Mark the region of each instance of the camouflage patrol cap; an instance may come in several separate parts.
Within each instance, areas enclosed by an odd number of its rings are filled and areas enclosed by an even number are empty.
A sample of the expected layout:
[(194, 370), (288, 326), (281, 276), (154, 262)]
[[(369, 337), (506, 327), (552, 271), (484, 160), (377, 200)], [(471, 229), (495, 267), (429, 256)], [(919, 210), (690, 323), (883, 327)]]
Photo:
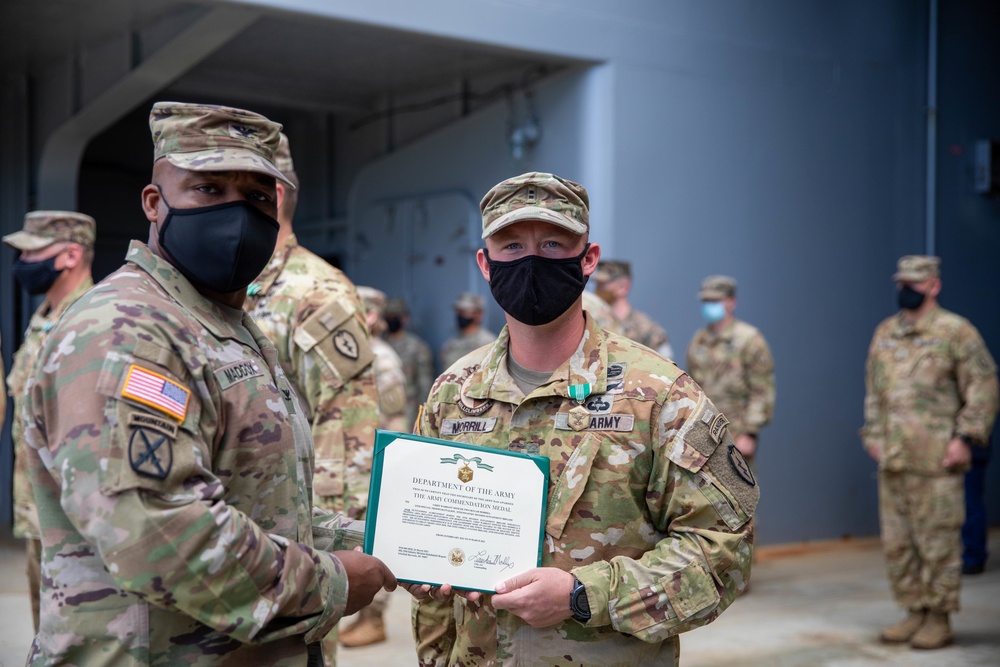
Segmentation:
[(937, 256), (915, 255), (908, 255), (899, 259), (897, 265), (897, 271), (893, 276), (893, 280), (899, 282), (922, 282), (931, 278), (936, 278), (940, 276), (940, 260)]
[(409, 315), (408, 305), (404, 299), (399, 297), (395, 297), (387, 300), (384, 312), (386, 316), (404, 316)]
[(719, 300), (735, 296), (737, 283), (735, 279), (729, 276), (719, 275), (715, 275), (704, 278), (698, 295), (700, 300)]
[(494, 186), (483, 198), (480, 204), (483, 222), (482, 238), (485, 239), (501, 229), (519, 221), (536, 220), (557, 225), (579, 235), (589, 232), (589, 198), (586, 190), (583, 186), (550, 173), (530, 172), (506, 180)]
[(466, 292), (461, 294), (459, 298), (454, 302), (453, 306), (455, 310), (483, 311), (485, 307), (485, 299), (480, 295), (470, 292)]
[(284, 174), (288, 174), (295, 171), (294, 165), (291, 154), (289, 141), (285, 133), (279, 131), (279, 143), (274, 160), (275, 167)]
[(386, 294), (382, 291), (370, 286), (358, 285), (357, 291), (365, 306), (366, 310), (376, 310), (380, 315), (383, 313), (386, 303)]
[(284, 182), (291, 188), (295, 187), (274, 164), (281, 126), (256, 113), (230, 107), (172, 102), (157, 102), (153, 106), (148, 119), (154, 145), (154, 162), (162, 158), (177, 167), (192, 171), (249, 171), (271, 176)]
[(605, 260), (601, 260), (593, 276), (595, 282), (602, 283), (607, 283), (622, 277), (631, 278), (631, 270), (630, 263), (625, 261)]
[(72, 242), (87, 248), (94, 248), (96, 233), (96, 222), (91, 216), (77, 212), (65, 211), (39, 210), (30, 212), (25, 215), (23, 229), (3, 237), (3, 243), (24, 253), (42, 249), (57, 242)]

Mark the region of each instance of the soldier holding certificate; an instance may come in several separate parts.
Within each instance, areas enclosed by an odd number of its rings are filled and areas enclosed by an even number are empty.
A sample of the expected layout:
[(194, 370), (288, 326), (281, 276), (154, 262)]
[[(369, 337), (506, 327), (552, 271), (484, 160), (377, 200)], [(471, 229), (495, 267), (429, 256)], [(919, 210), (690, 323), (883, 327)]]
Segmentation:
[(414, 628), (420, 665), (676, 664), (679, 653), (678, 633), (712, 622), (748, 584), (753, 543), (752, 518), (759, 496), (755, 478), (728, 434), (728, 422), (695, 382), (669, 361), (626, 338), (602, 330), (582, 308), (582, 292), (600, 257), (600, 247), (589, 242), (588, 196), (584, 187), (551, 174), (529, 173), (501, 182), (481, 200), (485, 249), (478, 250), (477, 263), (508, 323), (495, 342), (456, 361), (435, 383), (418, 424), (421, 435), (548, 457), (550, 470), (542, 565), (499, 582), (493, 595), (448, 596), (449, 588), (410, 587), (415, 596)]

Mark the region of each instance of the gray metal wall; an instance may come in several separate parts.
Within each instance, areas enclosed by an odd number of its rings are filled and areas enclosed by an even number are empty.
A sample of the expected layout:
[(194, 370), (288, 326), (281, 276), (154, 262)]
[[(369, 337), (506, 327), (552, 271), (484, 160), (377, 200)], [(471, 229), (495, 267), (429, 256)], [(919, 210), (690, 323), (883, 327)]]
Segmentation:
[[(907, 2), (771, 3), (716, 5), (668, 3), (662, 15), (676, 31), (626, 44), (615, 43), (615, 29), (594, 21), (588, 29), (612, 35), (603, 44), (624, 54), (596, 70), (568, 74), (540, 89), (540, 114), (546, 133), (537, 153), (525, 164), (512, 164), (502, 144), (504, 113), (482, 114), (370, 166), (357, 181), (351, 223), (362, 225), (361, 213), (374, 203), (453, 187), (467, 190), (476, 200), (499, 179), (527, 169), (551, 170), (584, 183), (592, 191), (595, 237), (609, 257), (632, 260), (635, 274), (634, 303), (666, 326), (676, 349), (682, 353), (698, 325), (696, 288), (709, 273), (730, 273), (740, 280), (739, 314), (762, 329), (772, 345), (777, 363), (778, 405), (773, 425), (763, 431), (759, 467), (763, 493), (760, 537), (766, 543), (877, 533), (874, 470), (855, 435), (862, 419), (864, 357), (874, 325), (893, 311), (892, 273), (896, 257), (923, 241), (925, 8)], [(362, 279), (378, 284), (379, 255), (369, 251), (353, 270)], [(435, 296), (446, 307), (456, 287)], [(587, 152), (593, 141), (602, 147), (596, 157)], [(574, 129), (586, 128), (575, 145)], [(503, 324), (494, 310), (493, 326)]]

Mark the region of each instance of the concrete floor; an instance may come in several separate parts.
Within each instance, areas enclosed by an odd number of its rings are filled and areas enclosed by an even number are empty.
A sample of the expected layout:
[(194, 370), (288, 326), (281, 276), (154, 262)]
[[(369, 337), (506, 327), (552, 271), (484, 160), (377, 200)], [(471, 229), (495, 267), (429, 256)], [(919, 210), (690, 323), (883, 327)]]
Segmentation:
[[(743, 667), (843, 667), (978, 666), (1000, 666), (1000, 556), (988, 566), (986, 574), (963, 578), (962, 610), (952, 618), (957, 641), (954, 646), (938, 651), (919, 652), (904, 646), (888, 646), (877, 643), (877, 629), (903, 617), (890, 600), (879, 544), (874, 539), (793, 547), (761, 548), (754, 570), (752, 591), (740, 599), (713, 624), (685, 634), (681, 641), (681, 664), (687, 667), (718, 667), (737, 664)], [(0, 543), (0, 667), (22, 666), (32, 635), (29, 605), (24, 579), (21, 544), (9, 539)], [(338, 662), (341, 667), (378, 667), (414, 664), (412, 639), (409, 630), (409, 595), (399, 590), (393, 596), (387, 615), (390, 640), (384, 644), (360, 649), (341, 649)], [(1000, 531), (991, 534), (991, 553), (1000, 554)]]

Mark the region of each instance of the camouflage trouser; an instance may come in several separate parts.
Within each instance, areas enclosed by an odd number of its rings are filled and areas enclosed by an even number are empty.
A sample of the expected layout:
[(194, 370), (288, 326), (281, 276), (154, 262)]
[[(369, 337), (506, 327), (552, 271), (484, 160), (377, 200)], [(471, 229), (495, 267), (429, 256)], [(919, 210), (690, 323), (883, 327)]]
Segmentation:
[(35, 633), (37, 634), (39, 626), (40, 608), (41, 557), (41, 545), (40, 540), (31, 538), (26, 538), (26, 557), (27, 563), (26, 568), (33, 619)]
[(339, 624), (332, 628), (330, 632), (323, 638), (322, 645), (324, 661), (323, 660), (324, 667), (336, 667), (336, 661), (338, 642), (339, 628)]
[(371, 614), (375, 614), (382, 616), (391, 598), (392, 594), (387, 591), (380, 589), (367, 609)]
[(962, 547), (960, 533), (965, 514), (963, 474), (931, 476), (901, 472), (879, 471), (879, 498), (881, 531), (890, 584), (897, 604), (902, 608), (910, 610), (928, 609), (941, 612), (950, 612), (959, 610)]

